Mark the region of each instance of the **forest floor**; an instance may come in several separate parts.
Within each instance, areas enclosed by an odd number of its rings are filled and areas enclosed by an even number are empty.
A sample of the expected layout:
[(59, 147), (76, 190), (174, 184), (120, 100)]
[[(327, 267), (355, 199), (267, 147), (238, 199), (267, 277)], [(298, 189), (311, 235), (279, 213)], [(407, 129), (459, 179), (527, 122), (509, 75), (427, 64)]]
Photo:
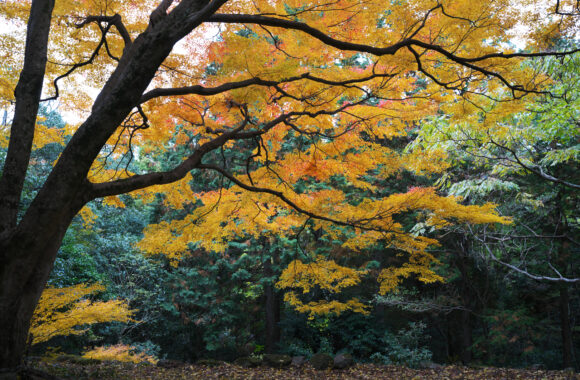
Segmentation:
[(447, 380), (458, 379), (499, 379), (514, 380), (518, 379), (559, 380), (580, 380), (580, 374), (569, 371), (557, 371), (497, 368), (490, 367), (480, 368), (474, 368), (459, 366), (443, 366), (432, 369), (414, 369), (398, 366), (390, 366), (370, 364), (358, 364), (348, 369), (342, 370), (316, 370), (307, 365), (300, 368), (290, 367), (283, 369), (277, 369), (265, 367), (245, 368), (226, 363), (217, 366), (185, 365), (178, 368), (162, 368), (151, 365), (139, 365), (116, 362), (102, 362), (98, 364), (81, 364), (57, 362), (36, 362), (32, 367), (51, 375), (59, 379), (96, 379), (100, 380), (113, 379), (127, 380), (140, 379), (157, 379), (162, 380), (185, 379), (201, 379), (205, 380), (216, 379), (261, 379), (270, 380), (353, 379), (367, 380), (384, 379), (409, 380), (432, 379), (443, 379)]

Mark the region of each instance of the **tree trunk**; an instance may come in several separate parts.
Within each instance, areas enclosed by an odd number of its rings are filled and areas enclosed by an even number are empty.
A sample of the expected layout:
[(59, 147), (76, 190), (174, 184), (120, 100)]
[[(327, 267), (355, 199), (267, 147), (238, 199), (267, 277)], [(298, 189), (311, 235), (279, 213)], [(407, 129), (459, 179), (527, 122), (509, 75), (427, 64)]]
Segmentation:
[(54, 0), (33, 0), (31, 6), (31, 10), (27, 25), (24, 65), (14, 92), (15, 98), (15, 111), (10, 132), (9, 145), (0, 180), (0, 235), (6, 234), (9, 229), (16, 226), (20, 200), (31, 152), (37, 116), (47, 61), (47, 51), (50, 26), (54, 4)]
[[(55, 0), (33, 0), (28, 25), (24, 67), (16, 91), (15, 113), (6, 160), (0, 180), (0, 375), (15, 372), (15, 367), (19, 366), (25, 349), (30, 319), (47, 281), (63, 237), (74, 215), (89, 201), (103, 195), (96, 190), (98, 186), (87, 181), (89, 169), (103, 147), (131, 111), (140, 104), (142, 95), (162, 63), (170, 53), (175, 43), (197, 26), (224, 2), (218, 1), (207, 7), (204, 1), (182, 0), (170, 14), (162, 14), (133, 42), (129, 41), (117, 66), (93, 104), (91, 114), (73, 135), (47, 179), (18, 223), (17, 218), (23, 182), (27, 169), (42, 85), (52, 10)], [(163, 173), (157, 176), (139, 178), (138, 187), (110, 190), (106, 195), (113, 195), (152, 185)], [(204, 152), (199, 152), (199, 161)]]
[[(570, 315), (569, 285), (566, 283), (559, 284), (559, 305), (560, 321), (562, 341), (562, 360), (563, 368), (573, 367), (573, 345)], [(568, 267), (571, 260), (570, 249), (570, 241), (565, 237), (560, 240), (556, 262), (559, 270), (565, 277), (568, 272)], [(568, 232), (568, 224), (564, 207), (565, 203), (564, 192), (560, 190), (557, 197), (557, 209), (558, 213), (556, 217), (558, 221), (555, 234), (566, 236)]]
[(461, 313), (462, 338), (461, 345), (461, 359), (464, 365), (466, 365), (470, 363), (472, 359), (472, 355), (471, 348), (473, 344), (472, 332), (471, 321), (471, 314), (469, 310), (462, 310)]
[(464, 309), (460, 311), (461, 339), (460, 345), (461, 349), (460, 358), (464, 365), (471, 363), (472, 355), (471, 347), (473, 343), (471, 320), (471, 308), (473, 300), (469, 276), (469, 265), (470, 267), (468, 248), (468, 243), (467, 238), (463, 237), (457, 247), (456, 265), (460, 271), (461, 275), (460, 293), (461, 299)]
[(562, 341), (562, 352), (563, 368), (567, 368), (572, 367), (572, 351), (573, 353), (572, 335), (569, 305), (569, 294), (567, 285), (563, 284), (560, 288), (559, 304), (560, 314), (560, 318)]
[(273, 353), (280, 339), (280, 330), (279, 326), (280, 318), (280, 300), (276, 290), (273, 284), (268, 284), (265, 289), (266, 307), (266, 334), (265, 347), (266, 353)]
[[(273, 353), (280, 339), (280, 330), (279, 326), (280, 318), (280, 298), (277, 290), (272, 282), (268, 282), (264, 287), (265, 296), (266, 331), (265, 344), (265, 349), (266, 353)], [(272, 259), (267, 259), (264, 263), (264, 273), (266, 277), (271, 277), (274, 275), (272, 267)]]
[(3, 370), (14, 369), (20, 365), (26, 346), (30, 321), (37, 303), (41, 295), (52, 269), (55, 258), (67, 228), (78, 209), (70, 208), (62, 215), (62, 219), (54, 221), (50, 228), (40, 228), (22, 233), (17, 233), (10, 238), (0, 241), (0, 249), (2, 256), (0, 263), (0, 306), (2, 311), (0, 315), (0, 366)]

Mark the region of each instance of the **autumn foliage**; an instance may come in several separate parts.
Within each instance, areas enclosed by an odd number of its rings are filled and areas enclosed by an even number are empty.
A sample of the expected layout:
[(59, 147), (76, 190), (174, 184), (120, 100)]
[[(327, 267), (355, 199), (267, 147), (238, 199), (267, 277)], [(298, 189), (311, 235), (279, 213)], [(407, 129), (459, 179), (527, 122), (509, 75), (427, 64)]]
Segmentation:
[[(464, 0), (272, 1), (181, 0), (111, 1), (1, 1), (0, 16), (14, 26), (14, 32), (0, 35), (0, 106), (15, 112), (13, 126), (0, 125), (0, 146), (7, 151), (0, 184), (0, 247), (5, 251), (0, 274), (0, 305), (6, 308), (0, 346), (18, 344), (17, 355), (2, 350), (2, 364), (15, 367), (23, 350), (23, 331), (12, 334), (9, 326), (27, 326), (67, 228), (79, 212), (88, 226), (95, 219), (89, 202), (100, 199), (121, 209), (129, 202), (124, 193), (144, 203), (158, 202), (172, 215), (157, 218), (146, 228), (137, 248), (150, 255), (163, 254), (177, 267), (180, 260), (201, 252), (225, 253), (232, 242), (293, 237), (308, 227), (350, 258), (379, 247), (396, 256), (399, 261), (376, 272), (379, 293), (396, 292), (406, 278), (429, 284), (443, 281), (433, 249), (439, 244), (435, 231), (459, 224), (508, 225), (511, 219), (499, 213), (494, 203), (467, 204), (463, 198), (441, 194), (428, 180), (443, 173), (451, 164), (445, 148), (412, 143), (425, 123), (444, 113), (449, 124), (460, 129), (463, 123), (481, 125), (483, 132), (507, 133), (501, 124), (509, 114), (526, 109), (527, 102), (546, 96), (552, 79), (535, 63), (547, 56), (574, 54), (574, 49), (553, 53), (550, 42), (577, 34), (577, 18), (559, 11), (575, 6), (573, 1), (521, 0), (468, 1)], [(300, 311), (315, 315), (351, 311), (366, 313), (367, 306), (355, 298), (341, 301), (332, 297), (361, 282), (367, 268), (342, 266), (337, 258), (306, 254), (295, 258), (280, 276), (278, 287), (286, 290), (286, 300)], [(108, 320), (129, 320), (130, 312), (120, 300), (93, 304), (81, 298), (99, 288), (81, 287), (62, 290), (48, 289), (32, 327), (34, 339), (41, 342), (61, 332), (78, 333), (74, 326)], [(62, 144), (46, 176), (30, 195), (32, 202), (20, 203), (31, 151)], [(66, 128), (51, 128), (35, 117), (39, 103), (58, 99), (60, 112), (74, 115)], [(322, 289), (329, 295), (323, 300), (303, 300), (312, 289)], [(525, 52), (512, 43), (520, 40)]]
[(122, 344), (112, 345), (113, 346), (99, 347), (95, 348), (88, 351), (83, 354), (83, 357), (89, 359), (94, 359), (104, 361), (114, 361), (136, 363), (144, 363), (156, 364), (157, 359), (143, 353), (136, 353), (134, 349), (130, 346)]
[(87, 326), (97, 323), (114, 322), (129, 322), (134, 311), (130, 310), (126, 301), (121, 300), (93, 301), (87, 298), (91, 294), (105, 290), (103, 285), (96, 283), (91, 285), (81, 284), (63, 288), (47, 288), (43, 293), (35, 311), (30, 330), (31, 345), (45, 342), (57, 336), (79, 335), (87, 332)]

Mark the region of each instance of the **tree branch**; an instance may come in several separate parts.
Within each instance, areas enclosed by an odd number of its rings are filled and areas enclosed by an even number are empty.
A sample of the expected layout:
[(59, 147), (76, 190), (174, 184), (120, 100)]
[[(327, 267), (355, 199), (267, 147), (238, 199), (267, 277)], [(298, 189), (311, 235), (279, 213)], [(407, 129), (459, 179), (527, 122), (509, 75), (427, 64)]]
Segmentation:
[(380, 74), (374, 73), (369, 76), (341, 81), (334, 81), (319, 77), (313, 76), (309, 73), (305, 73), (300, 75), (287, 78), (276, 81), (270, 80), (266, 80), (256, 77), (236, 82), (230, 82), (214, 87), (206, 87), (199, 85), (171, 88), (157, 88), (147, 92), (141, 98), (140, 103), (146, 102), (154, 98), (165, 96), (197, 95), (208, 96), (214, 95), (229, 91), (254, 85), (269, 87), (275, 87), (278, 91), (282, 91), (276, 87), (282, 84), (289, 83), (301, 80), (309, 80), (320, 83), (335, 86), (348, 86), (357, 83), (362, 83), (377, 78), (389, 78), (397, 75), (397, 73), (389, 74)]
[(352, 227), (367, 231), (371, 231), (385, 233), (392, 233), (397, 231), (389, 231), (376, 228), (372, 228), (366, 227), (355, 222), (344, 221), (316, 214), (304, 209), (289, 199), (281, 192), (272, 189), (248, 185), (238, 180), (235, 176), (218, 166), (214, 165), (201, 164), (196, 167), (202, 169), (208, 169), (216, 171), (228, 179), (236, 185), (247, 191), (274, 195), (296, 211), (313, 219), (330, 222), (331, 223), (342, 226)]
[[(59, 96), (59, 92), (58, 81), (70, 75), (75, 71), (80, 68), (91, 64), (98, 55), (101, 48), (105, 46), (108, 54), (111, 58), (117, 61), (119, 60), (118, 58), (113, 56), (109, 50), (107, 39), (107, 33), (113, 25), (116, 27), (125, 42), (125, 49), (131, 45), (132, 43), (131, 39), (125, 27), (122, 22), (120, 15), (117, 14), (113, 16), (89, 16), (81, 22), (75, 25), (77, 28), (81, 28), (90, 23), (94, 22), (98, 24), (101, 31), (101, 38), (97, 46), (91, 55), (88, 60), (78, 63), (73, 64), (71, 68), (63, 74), (57, 77), (53, 81), (53, 85), (55, 90), (55, 94), (48, 98), (40, 100), (42, 101), (56, 100)], [(107, 25), (103, 27), (99, 24), (106, 21)]]
[(500, 259), (496, 256), (486, 242), (482, 242), (490, 256), (493, 260), (506, 267), (514, 271), (532, 279), (539, 281), (561, 282), (568, 283), (573, 283), (580, 282), (580, 278), (569, 278), (563, 277), (559, 271), (555, 270), (555, 269), (550, 263), (549, 265), (556, 273), (559, 277), (554, 277), (539, 275), (535, 275), (530, 273), (526, 270), (524, 270), (514, 265), (505, 262)]
[(580, 189), (580, 185), (563, 180), (559, 178), (554, 177), (544, 172), (540, 166), (536, 166), (537, 169), (526, 164), (522, 161), (514, 150), (506, 146), (500, 144), (495, 141), (490, 137), (490, 142), (494, 145), (508, 152), (513, 156), (516, 163), (523, 168), (528, 171), (542, 178), (551, 182), (561, 184), (568, 187), (576, 189)]
[(475, 65), (475, 63), (487, 60), (493, 58), (501, 58), (505, 59), (516, 58), (531, 58), (549, 56), (563, 56), (573, 54), (580, 51), (580, 49), (575, 49), (563, 52), (515, 53), (506, 54), (502, 52), (496, 53), (491, 53), (476, 57), (464, 57), (458, 56), (438, 45), (422, 41), (412, 38), (407, 38), (389, 46), (383, 47), (379, 47), (363, 44), (339, 40), (329, 36), (325, 33), (302, 22), (267, 16), (242, 14), (214, 14), (206, 20), (207, 22), (228, 23), (236, 23), (253, 24), (297, 30), (301, 31), (315, 38), (328, 45), (336, 48), (342, 50), (365, 52), (376, 56), (393, 55), (402, 48), (416, 46), (425, 49), (437, 52), (452, 61), (463, 66), (473, 69), (487, 76), (492, 76), (501, 80), (515, 95), (515, 91), (519, 91), (525, 93), (538, 91), (526, 89), (519, 85), (510, 84), (505, 78), (496, 72), (490, 71), (480, 66)]
[(402, 48), (414, 45), (426, 49), (435, 51), (460, 64), (478, 62), (493, 58), (500, 58), (504, 59), (517, 58), (532, 58), (550, 56), (555, 56), (560, 57), (580, 52), (580, 48), (562, 52), (515, 53), (491, 53), (476, 57), (464, 57), (456, 56), (439, 45), (429, 43), (411, 38), (404, 39), (390, 46), (380, 47), (344, 41), (333, 38), (323, 32), (304, 23), (296, 21), (266, 16), (242, 14), (218, 14), (216, 13), (208, 18), (205, 22), (256, 24), (295, 30), (299, 30), (321, 41), (328, 45), (341, 50), (345, 50), (365, 52), (377, 56), (392, 55)]
[(127, 178), (109, 182), (91, 184), (90, 196), (92, 199), (102, 197), (120, 194), (137, 190), (153, 185), (167, 184), (182, 179), (189, 171), (200, 167), (204, 155), (222, 146), (229, 140), (254, 139), (264, 134), (279, 124), (298, 116), (307, 116), (313, 118), (322, 115), (333, 115), (341, 112), (350, 107), (363, 103), (369, 99), (363, 98), (358, 102), (350, 104), (346, 104), (336, 109), (330, 110), (320, 110), (316, 112), (299, 111), (295, 111), (280, 115), (274, 119), (262, 125), (261, 129), (245, 131), (242, 130), (250, 123), (250, 116), (247, 112), (243, 112), (245, 119), (243, 123), (230, 131), (224, 132), (213, 140), (207, 142), (197, 149), (186, 159), (179, 165), (171, 170), (164, 172), (155, 172), (141, 175), (137, 175)]
[(81, 28), (90, 23), (94, 22), (99, 24), (104, 22), (111, 25), (114, 25), (122, 38), (126, 46), (130, 45), (132, 44), (132, 40), (128, 31), (122, 21), (122, 17), (118, 14), (113, 15), (113, 16), (93, 15), (88, 16), (81, 22), (75, 25), (77, 28)]
[(189, 157), (176, 167), (171, 170), (163, 172), (155, 172), (142, 175), (137, 175), (127, 178), (109, 182), (91, 184), (91, 198), (96, 198), (121, 194), (144, 188), (149, 186), (166, 184), (178, 181), (186, 176), (189, 171), (199, 167), (204, 155), (222, 146), (228, 141), (234, 138), (238, 139), (243, 138), (254, 138), (256, 134), (249, 134), (245, 136), (238, 135), (248, 124), (248, 117), (240, 126), (228, 132), (224, 133), (212, 140), (204, 144), (193, 152)]
[(561, 5), (561, 1), (557, 0), (556, 3), (555, 9), (555, 13), (559, 15), (570, 16), (579, 16), (580, 14), (580, 1), (576, 1), (575, 9), (573, 12), (569, 12), (563, 11), (560, 9)]

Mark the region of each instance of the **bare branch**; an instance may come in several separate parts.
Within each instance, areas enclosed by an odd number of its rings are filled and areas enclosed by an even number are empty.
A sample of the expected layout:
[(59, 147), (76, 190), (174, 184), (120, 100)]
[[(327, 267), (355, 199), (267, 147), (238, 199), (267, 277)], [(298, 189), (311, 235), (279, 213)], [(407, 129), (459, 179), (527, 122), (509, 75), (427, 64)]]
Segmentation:
[[(116, 27), (125, 42), (125, 49), (132, 44), (131, 38), (122, 22), (120, 15), (117, 14), (113, 16), (89, 16), (75, 26), (81, 28), (90, 23), (93, 22), (97, 23), (101, 32), (101, 38), (97, 46), (89, 58), (85, 61), (74, 64), (63, 74), (57, 77), (53, 81), (53, 85), (55, 90), (55, 94), (48, 98), (40, 100), (43, 101), (56, 100), (59, 96), (59, 91), (58, 82), (62, 79), (70, 75), (79, 68), (92, 64), (94, 60), (98, 55), (101, 47), (105, 46), (107, 52), (110, 57), (117, 61), (119, 60), (118, 58), (113, 56), (109, 50), (107, 39), (107, 34), (113, 25)], [(106, 22), (107, 24), (104, 28), (101, 24), (101, 22)]]
[[(495, 254), (486, 240), (485, 235), (483, 238), (479, 236), (468, 226), (471, 236), (485, 248), (490, 258), (494, 261), (508, 268), (529, 278), (539, 281), (561, 282), (566, 283), (573, 283), (580, 282), (580, 277), (569, 278), (564, 276), (549, 262), (547, 263), (548, 267), (556, 273), (557, 277), (555, 277), (540, 275), (530, 273), (527, 269), (523, 269), (520, 267), (506, 262), (502, 260)], [(522, 264), (525, 264), (525, 254), (521, 258)]]
[(451, 305), (429, 300), (407, 300), (398, 295), (392, 295), (386, 296), (379, 296), (374, 299), (377, 304), (393, 307), (397, 307), (403, 310), (415, 313), (436, 312), (440, 312), (446, 314), (450, 313), (456, 310), (463, 310), (472, 312), (472, 310), (461, 305)]
[(532, 279), (539, 281), (561, 282), (568, 283), (573, 283), (580, 282), (580, 278), (569, 278), (563, 277), (559, 271), (555, 270), (555, 269), (550, 263), (549, 265), (556, 273), (559, 277), (554, 277), (539, 275), (535, 275), (530, 273), (526, 270), (520, 268), (516, 266), (503, 261), (496, 256), (491, 249), (487, 243), (483, 243), (491, 259), (506, 267), (523, 275)]
[(132, 40), (128, 31), (122, 21), (122, 17), (118, 14), (112, 16), (94, 15), (88, 16), (81, 22), (75, 25), (77, 28), (81, 28), (86, 25), (94, 22), (98, 24), (103, 23), (114, 25), (122, 38), (126, 46), (130, 45), (132, 44)]
[(557, 0), (556, 3), (555, 9), (555, 13), (559, 15), (572, 16), (579, 16), (580, 14), (580, 1), (576, 1), (575, 9), (571, 12), (567, 12), (560, 9), (561, 5), (561, 1)]

